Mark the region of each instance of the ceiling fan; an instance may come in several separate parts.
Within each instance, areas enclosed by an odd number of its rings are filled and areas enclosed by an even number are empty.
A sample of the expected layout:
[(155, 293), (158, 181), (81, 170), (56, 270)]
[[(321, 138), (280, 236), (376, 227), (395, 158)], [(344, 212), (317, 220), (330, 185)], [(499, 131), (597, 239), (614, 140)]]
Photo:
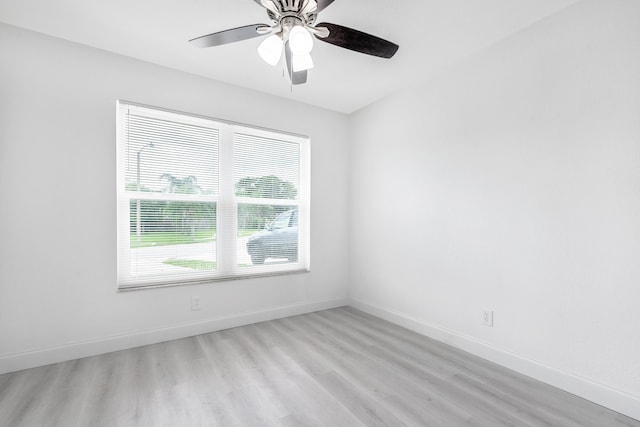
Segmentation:
[(195, 38), (189, 41), (194, 45), (203, 48), (227, 44), (261, 36), (267, 36), (258, 48), (259, 55), (270, 65), (277, 65), (284, 52), (287, 70), (292, 84), (296, 85), (306, 83), (308, 70), (314, 67), (310, 53), (313, 47), (313, 36), (319, 40), (347, 49), (383, 58), (392, 58), (400, 46), (386, 40), (354, 29), (330, 23), (316, 23), (318, 13), (330, 5), (335, 0), (253, 0), (265, 8), (272, 24), (255, 24), (226, 30)]

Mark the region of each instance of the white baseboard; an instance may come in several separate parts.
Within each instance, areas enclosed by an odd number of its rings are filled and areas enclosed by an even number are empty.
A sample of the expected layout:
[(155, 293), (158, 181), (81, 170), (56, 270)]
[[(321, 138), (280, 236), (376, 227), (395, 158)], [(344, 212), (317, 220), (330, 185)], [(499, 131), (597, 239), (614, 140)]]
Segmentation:
[(106, 337), (20, 353), (0, 356), (0, 374), (101, 354), (116, 351), (172, 340), (275, 319), (348, 305), (349, 299), (339, 299), (276, 307), (250, 312), (218, 317), (204, 321), (179, 325), (166, 328), (144, 331), (130, 334)]
[(350, 306), (403, 327), (475, 355), (543, 382), (640, 421), (640, 396), (635, 396), (600, 383), (557, 369), (521, 355), (504, 350), (482, 341), (457, 332), (387, 308), (358, 300), (351, 299)]

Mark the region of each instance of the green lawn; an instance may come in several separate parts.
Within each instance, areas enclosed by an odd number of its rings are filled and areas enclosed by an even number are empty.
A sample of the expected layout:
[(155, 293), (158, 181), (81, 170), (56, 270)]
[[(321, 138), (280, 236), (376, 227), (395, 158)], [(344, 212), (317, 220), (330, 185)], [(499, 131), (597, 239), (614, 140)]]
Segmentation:
[(188, 259), (172, 259), (162, 262), (166, 264), (179, 267), (194, 269), (197, 270), (215, 270), (217, 265), (215, 261), (192, 260)]
[(208, 230), (204, 231), (197, 231), (194, 236), (179, 232), (146, 232), (141, 234), (141, 238), (138, 243), (136, 233), (131, 233), (130, 240), (131, 244), (131, 248), (147, 247), (154, 246), (160, 246), (196, 243), (211, 242), (215, 240), (215, 230)]
[(252, 235), (260, 231), (262, 231), (262, 229), (239, 229), (238, 232), (238, 237), (247, 237)]
[[(188, 268), (199, 270), (212, 270), (216, 269), (217, 265), (216, 261), (208, 261), (185, 259), (171, 259), (163, 262), (165, 264), (179, 267)], [(251, 267), (253, 264), (246, 264), (242, 263), (237, 265), (240, 267)]]
[[(178, 232), (149, 232), (141, 233), (140, 240), (138, 243), (136, 233), (131, 233), (130, 238), (131, 248), (174, 245), (179, 244), (184, 244), (210, 242), (215, 241), (216, 234), (214, 229), (213, 230), (197, 231), (193, 237), (189, 234)], [(238, 237), (248, 237), (260, 231), (259, 229), (238, 229)]]

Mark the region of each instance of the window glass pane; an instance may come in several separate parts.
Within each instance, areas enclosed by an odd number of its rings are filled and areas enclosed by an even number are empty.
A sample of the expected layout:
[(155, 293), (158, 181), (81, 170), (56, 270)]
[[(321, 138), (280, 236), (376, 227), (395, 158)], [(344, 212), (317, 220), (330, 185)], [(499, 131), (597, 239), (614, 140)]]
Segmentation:
[(238, 235), (237, 250), (238, 266), (245, 267), (254, 265), (273, 264), (292, 262), (296, 262), (298, 258), (298, 233), (297, 208), (289, 206), (245, 204), (238, 204)]
[(207, 127), (144, 116), (128, 112), (125, 129), (126, 141), (125, 191), (160, 192), (182, 194), (218, 194), (218, 155), (219, 131)]
[(144, 200), (130, 200), (130, 223), (131, 274), (135, 276), (155, 275), (161, 272), (180, 272), (210, 270), (216, 270), (216, 204), (203, 202), (187, 202)]
[(257, 198), (297, 200), (299, 195), (299, 163), (300, 151), (299, 144), (262, 137), (236, 133), (234, 137), (234, 182), (236, 196)]
[(309, 225), (305, 219), (298, 227), (298, 211), (307, 219), (309, 195), (309, 142), (307, 138), (218, 122), (211, 119), (119, 102), (118, 131), (118, 280), (120, 289), (199, 282), (309, 269), (308, 241)]

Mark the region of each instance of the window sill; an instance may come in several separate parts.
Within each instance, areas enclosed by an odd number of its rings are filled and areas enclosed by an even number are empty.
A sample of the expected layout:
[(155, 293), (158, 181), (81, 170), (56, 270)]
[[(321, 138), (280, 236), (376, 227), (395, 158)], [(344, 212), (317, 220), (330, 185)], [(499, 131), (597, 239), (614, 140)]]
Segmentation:
[(189, 285), (195, 285), (210, 284), (218, 282), (222, 282), (260, 278), (264, 278), (271, 277), (310, 273), (310, 269), (300, 269), (287, 271), (251, 274), (231, 276), (211, 278), (197, 280), (175, 281), (164, 283), (133, 285), (127, 285), (118, 287), (118, 292), (127, 292), (158, 288), (175, 287)]

